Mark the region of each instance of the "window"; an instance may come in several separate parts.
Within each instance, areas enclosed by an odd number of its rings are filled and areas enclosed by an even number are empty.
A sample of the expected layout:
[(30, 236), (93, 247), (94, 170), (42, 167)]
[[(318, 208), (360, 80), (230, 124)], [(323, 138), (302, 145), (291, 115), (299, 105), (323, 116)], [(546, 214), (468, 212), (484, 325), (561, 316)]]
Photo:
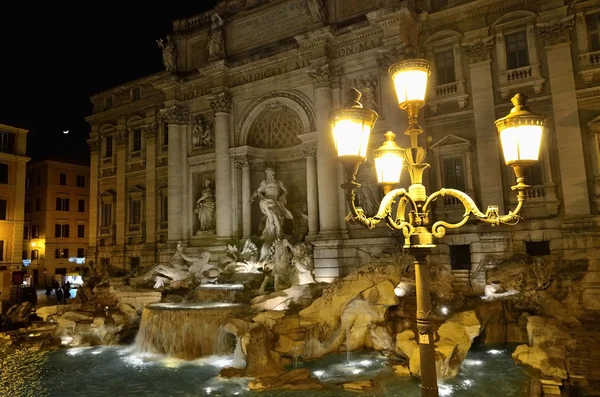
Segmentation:
[(8, 216), (7, 209), (8, 211), (7, 204), (7, 200), (1, 199), (0, 200), (0, 220), (7, 220), (8, 218), (7, 214)]
[(133, 199), (131, 200), (130, 201), (130, 216), (129, 223), (133, 225), (137, 225), (141, 223), (141, 200), (137, 199)]
[(525, 182), (527, 185), (536, 186), (543, 185), (544, 183), (542, 168), (541, 164), (537, 163), (529, 167), (527, 167), (525, 172), (526, 178)]
[(525, 30), (505, 35), (507, 63), (507, 68), (510, 70), (530, 65), (529, 64), (529, 59), (527, 39)]
[(443, 179), (445, 188), (450, 188), (457, 189), (463, 191), (465, 190), (465, 175), (464, 162), (462, 157), (454, 157), (450, 158), (443, 158)]
[(163, 140), (162, 144), (163, 146), (167, 146), (168, 144), (168, 127), (165, 123), (165, 125), (163, 129)]
[(24, 227), (23, 237), (25, 241), (26, 240), (29, 239), (29, 228), (26, 224)]
[(112, 108), (113, 104), (113, 96), (108, 96), (107, 98), (106, 96), (104, 100), (105, 108)]
[(451, 266), (452, 270), (471, 270), (471, 258), (470, 245), (450, 245), (450, 258)]
[(77, 249), (77, 253), (76, 257), (79, 258), (84, 258), (85, 256), (85, 249), (83, 248), (79, 248)]
[[(55, 257), (56, 259), (67, 258), (69, 257), (68, 250), (69, 249), (56, 249), (55, 252)], [(58, 272), (56, 271), (63, 270), (58, 268), (54, 271)], [(65, 271), (66, 274), (66, 269), (64, 269)]]
[(79, 199), (78, 202), (78, 212), (85, 212), (85, 200), (83, 199)]
[(135, 87), (131, 89), (131, 99), (134, 101), (136, 101), (140, 99), (141, 97), (141, 88), (139, 87)]
[(14, 153), (15, 137), (15, 135), (11, 133), (2, 131), (0, 133), (0, 152), (9, 153)]
[(2, 239), (2, 241), (0, 241), (0, 261), (4, 261), (4, 247), (5, 243)]
[(59, 176), (59, 184), (65, 186), (67, 185), (67, 175), (64, 173), (60, 173)]
[(69, 204), (70, 199), (66, 198), (56, 198), (56, 211), (69, 211)]
[(104, 158), (112, 158), (113, 156), (113, 137), (111, 136), (106, 136), (104, 139)]
[(39, 238), (39, 225), (32, 225), (32, 234), (31, 238)]
[(102, 227), (108, 227), (112, 225), (112, 203), (104, 203), (102, 207), (102, 221), (101, 223)]
[(32, 178), (28, 177), (26, 179), (26, 188), (30, 188), (31, 186), (31, 179)]
[(9, 173), (8, 164), (2, 163), (0, 163), (0, 184), (8, 184), (9, 177)]
[(85, 238), (85, 225), (78, 225), (77, 228), (78, 228), (77, 232), (78, 236), (78, 238)]
[(550, 255), (550, 250), (549, 241), (542, 241), (536, 242), (530, 241), (532, 242), (525, 242), (525, 246), (527, 255), (532, 256), (541, 256)]
[(134, 274), (139, 270), (140, 266), (140, 258), (138, 257), (130, 257), (130, 268), (131, 270)]
[(31, 253), (31, 258), (32, 260), (36, 260), (39, 259), (39, 251), (37, 250), (32, 250)]
[(24, 260), (28, 259), (27, 255), (27, 251), (25, 250), (23, 250), (22, 253), (22, 259)]
[(453, 49), (450, 49), (435, 53), (436, 80), (438, 85), (448, 84), (456, 81), (455, 72), (454, 57), (454, 53)]
[(67, 224), (56, 224), (55, 227), (55, 237), (59, 237), (68, 238), (69, 236), (69, 225)]
[(85, 188), (86, 186), (86, 180), (85, 176), (79, 175), (77, 175), (76, 180), (76, 186), (78, 187)]
[(40, 198), (36, 198), (35, 201), (35, 211), (37, 212), (41, 211), (41, 200)]
[(168, 196), (161, 196), (161, 205), (160, 210), (161, 208), (160, 217), (160, 221), (163, 222), (168, 222)]
[(30, 201), (26, 200), (24, 204), (24, 212), (26, 213), (30, 213), (31, 211), (31, 205)]
[(600, 51), (600, 13), (594, 13), (596, 14), (586, 15), (586, 22), (589, 38), (590, 48), (591, 52)]
[(142, 143), (142, 134), (141, 129), (137, 128), (132, 131), (131, 136), (132, 141), (131, 146), (131, 151), (133, 152), (137, 152), (141, 151)]

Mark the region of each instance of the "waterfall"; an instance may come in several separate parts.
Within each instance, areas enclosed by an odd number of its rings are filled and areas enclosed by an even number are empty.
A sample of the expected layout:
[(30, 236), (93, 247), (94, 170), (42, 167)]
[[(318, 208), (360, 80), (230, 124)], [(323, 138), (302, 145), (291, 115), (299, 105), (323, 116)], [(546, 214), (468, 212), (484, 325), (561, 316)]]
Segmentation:
[(245, 355), (242, 350), (242, 347), (241, 338), (237, 338), (237, 340), (235, 348), (231, 367), (235, 368), (242, 369), (246, 367), (246, 359)]
[(234, 348), (234, 341), (231, 336), (221, 330), (221, 325), (230, 315), (243, 309), (244, 305), (226, 304), (152, 304), (144, 308), (138, 333), (135, 342), (136, 352), (143, 353), (160, 354), (181, 359), (190, 360), (205, 356), (231, 354)]

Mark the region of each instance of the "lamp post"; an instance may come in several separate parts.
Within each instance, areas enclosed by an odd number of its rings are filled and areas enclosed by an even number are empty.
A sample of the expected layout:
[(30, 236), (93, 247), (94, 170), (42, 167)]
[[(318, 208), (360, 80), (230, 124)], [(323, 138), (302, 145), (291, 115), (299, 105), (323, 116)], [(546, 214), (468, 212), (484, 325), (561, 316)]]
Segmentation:
[[(527, 97), (519, 93), (512, 98), (513, 108), (507, 116), (495, 122), (504, 153), (505, 163), (513, 168), (517, 183), (512, 189), (517, 191), (518, 206), (506, 215), (500, 215), (497, 206), (489, 206), (486, 213), (481, 212), (470, 196), (460, 190), (443, 188), (429, 195), (422, 183), (423, 173), (430, 165), (425, 162), (426, 150), (418, 145), (418, 137), (423, 131), (418, 122), (418, 111), (424, 106), (430, 67), (428, 60), (410, 58), (391, 65), (389, 71), (394, 83), (400, 109), (407, 111), (409, 125), (405, 132), (410, 138), (410, 147), (402, 150), (394, 141), (395, 135), (390, 131), (386, 132), (384, 145), (373, 152), (378, 180), (385, 193), (376, 215), (367, 218), (362, 209), (357, 206), (355, 190), (361, 186), (355, 181), (358, 167), (366, 161), (369, 136), (378, 118), (377, 113), (370, 109), (364, 109), (360, 103), (361, 93), (356, 89), (349, 90), (345, 107), (331, 112), (329, 116), (339, 161), (344, 167), (345, 182), (341, 185), (351, 211), (345, 221), (372, 229), (384, 219), (391, 229), (402, 231), (405, 239), (405, 246), (414, 256), (417, 303), (417, 324), (420, 355), (421, 397), (437, 397), (438, 393), (431, 316), (431, 305), (427, 264), (427, 254), (435, 247), (434, 238), (443, 238), (447, 229), (456, 229), (466, 224), (471, 217), (493, 226), (502, 224), (513, 225), (518, 222), (525, 198), (525, 169), (537, 162), (545, 120), (544, 116), (533, 113), (526, 107)], [(430, 207), (433, 201), (443, 196), (452, 196), (463, 204), (465, 211), (461, 222), (451, 223), (440, 220), (432, 222)], [(411, 184), (408, 190), (393, 187), (400, 182), (402, 168), (406, 168), (410, 176)]]

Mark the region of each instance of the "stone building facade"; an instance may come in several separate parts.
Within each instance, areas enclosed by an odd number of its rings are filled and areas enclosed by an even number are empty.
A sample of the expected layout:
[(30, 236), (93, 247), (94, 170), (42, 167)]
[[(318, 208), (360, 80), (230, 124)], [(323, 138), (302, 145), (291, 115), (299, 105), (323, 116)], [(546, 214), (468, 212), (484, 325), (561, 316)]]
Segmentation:
[(11, 290), (16, 290), (12, 286), (23, 281), (22, 264), (22, 256), (21, 249), (23, 242), (24, 212), (25, 185), (26, 179), (26, 164), (30, 160), (26, 155), (27, 136), (28, 131), (21, 128), (0, 124), (0, 312), (2, 312), (4, 303), (11, 300)]
[[(261, 212), (248, 200), (269, 166), (289, 189), (288, 206), (295, 216), (289, 230), (306, 230), (306, 240), (312, 243), (317, 279), (330, 280), (346, 274), (372, 254), (392, 245), (394, 238), (385, 226), (370, 231), (348, 225), (344, 219), (347, 211), (328, 121), (328, 112), (343, 105), (346, 90), (356, 87), (363, 92), (363, 104), (377, 111), (380, 116), (371, 139), (372, 149), (379, 147), (387, 130), (396, 131), (400, 146), (409, 145), (405, 138), (406, 115), (399, 110), (387, 68), (402, 56), (406, 43), (412, 43), (434, 63), (427, 104), (423, 112), (424, 140), (432, 167), (424, 180), (430, 192), (444, 186), (466, 190), (483, 210), (493, 203), (505, 212), (516, 205), (512, 171), (504, 166), (494, 121), (511, 110), (510, 97), (519, 91), (529, 96), (532, 109), (549, 117), (539, 166), (529, 169), (529, 183), (523, 221), (516, 227), (495, 228), (473, 223), (449, 234), (430, 257), (431, 262), (447, 266), (465, 287), (481, 287), (485, 282), (485, 269), (514, 254), (595, 257), (600, 244), (597, 214), (600, 210), (600, 2), (575, 0), (360, 0), (226, 0), (209, 12), (175, 21), (172, 34), (159, 42), (166, 70), (94, 95), (91, 123), (91, 188), (90, 233), (90, 257), (124, 267), (148, 266), (171, 254), (176, 240), (221, 254), (229, 238), (248, 238), (260, 228)], [(193, 209), (206, 183), (213, 183), (216, 199), (215, 231), (201, 230)], [(382, 196), (370, 160), (359, 171), (359, 200), (368, 213)], [(585, 283), (587, 306), (598, 306), (598, 262), (594, 258)], [(463, 209), (453, 200), (439, 200), (435, 209), (436, 217), (452, 220), (461, 216)]]
[(66, 274), (74, 271), (84, 263), (90, 232), (88, 223), (89, 219), (90, 192), (89, 165), (59, 158), (50, 158), (29, 163), (27, 167), (27, 186), (25, 200), (25, 222), (23, 236), (23, 259), (29, 260), (27, 271), (33, 285), (42, 287), (56, 279), (62, 285)]

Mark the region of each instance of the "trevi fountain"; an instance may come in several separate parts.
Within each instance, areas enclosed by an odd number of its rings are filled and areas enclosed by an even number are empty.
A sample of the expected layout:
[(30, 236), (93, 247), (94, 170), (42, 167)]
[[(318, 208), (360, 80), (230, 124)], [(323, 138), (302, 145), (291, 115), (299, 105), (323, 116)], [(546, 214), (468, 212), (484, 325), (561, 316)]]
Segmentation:
[[(225, 256), (213, 262), (209, 251), (194, 254), (180, 242), (170, 260), (138, 274), (129, 274), (120, 269), (89, 263), (83, 271), (86, 283), (78, 292), (76, 299), (64, 305), (39, 307), (36, 320), (27, 327), (2, 333), (2, 396), (86, 395), (153, 396), (249, 396), (259, 392), (265, 396), (345, 396), (358, 391), (371, 396), (415, 396), (419, 394), (419, 354), (415, 317), (416, 305), (414, 271), (411, 258), (399, 244), (367, 258), (357, 271), (332, 283), (315, 282), (311, 253), (301, 234), (284, 232), (292, 217), (286, 206), (286, 186), (269, 170), (250, 200), (258, 200), (263, 216), (259, 230), (248, 240), (229, 243)], [(582, 379), (572, 362), (584, 345), (569, 332), (569, 325), (577, 322), (580, 281), (587, 264), (545, 261), (516, 257), (491, 270), (487, 278), (494, 280), (481, 296), (460, 294), (452, 288), (452, 277), (443, 267), (430, 267), (435, 318), (435, 347), (440, 396), (526, 396), (543, 381), (556, 384), (566, 379)], [(209, 204), (198, 207), (199, 216), (209, 225), (215, 222)], [(14, 322), (28, 321), (18, 307), (12, 312)]]

